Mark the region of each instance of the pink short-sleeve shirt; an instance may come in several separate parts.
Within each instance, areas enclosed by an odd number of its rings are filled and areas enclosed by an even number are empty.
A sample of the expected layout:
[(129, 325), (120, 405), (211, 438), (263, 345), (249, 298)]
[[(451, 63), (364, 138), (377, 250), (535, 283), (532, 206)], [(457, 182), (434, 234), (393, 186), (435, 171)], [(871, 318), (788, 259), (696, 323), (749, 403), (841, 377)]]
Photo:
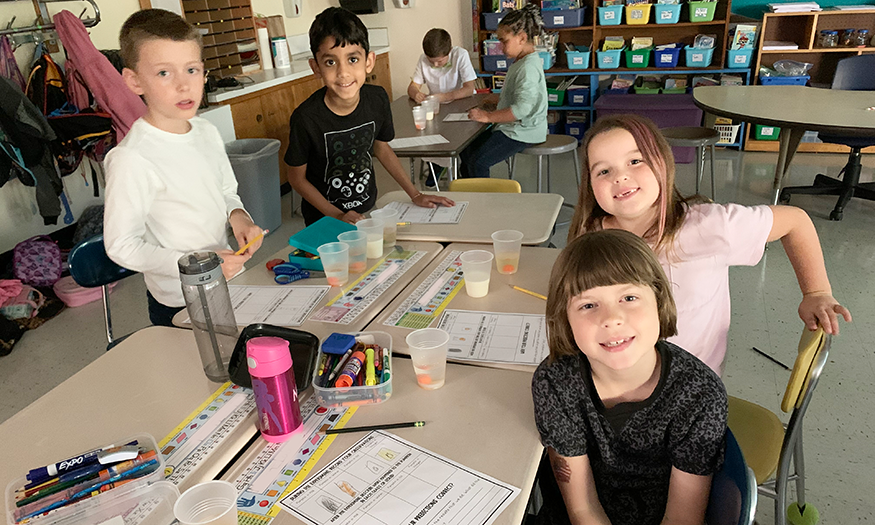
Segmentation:
[(669, 253), (660, 253), (658, 258), (672, 286), (678, 313), (678, 335), (668, 340), (695, 355), (720, 376), (726, 352), (730, 315), (729, 267), (735, 265), (754, 266), (761, 259), (773, 222), (773, 213), (767, 205), (750, 207), (733, 204), (699, 204), (690, 207)]

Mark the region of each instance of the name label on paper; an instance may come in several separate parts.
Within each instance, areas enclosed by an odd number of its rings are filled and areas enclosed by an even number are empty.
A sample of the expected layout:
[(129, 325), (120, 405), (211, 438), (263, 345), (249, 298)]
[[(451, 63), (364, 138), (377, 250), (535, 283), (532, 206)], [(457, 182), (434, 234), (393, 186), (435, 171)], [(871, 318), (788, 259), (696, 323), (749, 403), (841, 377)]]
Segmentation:
[(554, 16), (553, 19), (553, 24), (556, 25), (561, 25), (565, 23), (564, 16), (565, 15), (561, 16)]
[(660, 14), (660, 19), (665, 20), (671, 19), (673, 14), (671, 11), (662, 11)]
[(706, 17), (708, 12), (708, 8), (696, 8), (695, 11), (695, 16), (698, 17)]
[(616, 15), (616, 11), (605, 11), (603, 14), (603, 18), (606, 20), (614, 20)]
[(496, 67), (501, 69), (506, 68), (507, 68), (507, 61), (505, 60), (497, 60), (496, 63)]
[(642, 64), (644, 60), (644, 56), (640, 55), (633, 55), (632, 58), (632, 62), (638, 64)]

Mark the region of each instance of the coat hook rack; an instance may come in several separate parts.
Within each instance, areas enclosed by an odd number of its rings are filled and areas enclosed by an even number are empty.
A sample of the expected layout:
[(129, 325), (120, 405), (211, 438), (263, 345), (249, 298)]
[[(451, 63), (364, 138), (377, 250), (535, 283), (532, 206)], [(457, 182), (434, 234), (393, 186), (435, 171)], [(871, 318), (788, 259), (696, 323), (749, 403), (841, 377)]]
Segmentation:
[[(54, 31), (55, 27), (54, 23), (44, 24), (40, 23), (42, 16), (40, 14), (31, 26), (16, 28), (12, 27), (16, 17), (14, 16), (7, 25), (5, 29), (0, 30), (0, 36), (5, 35), (10, 35), (13, 47), (17, 47), (24, 44), (29, 43), (49, 42), (57, 39), (57, 33)], [(84, 0), (89, 4), (94, 13), (92, 17), (86, 18), (82, 18), (88, 8), (84, 8), (79, 16), (86, 28), (95, 26), (101, 21), (99, 8), (94, 0)], [(44, 9), (46, 4), (55, 3), (77, 1), (75, 0), (38, 0), (38, 2)]]

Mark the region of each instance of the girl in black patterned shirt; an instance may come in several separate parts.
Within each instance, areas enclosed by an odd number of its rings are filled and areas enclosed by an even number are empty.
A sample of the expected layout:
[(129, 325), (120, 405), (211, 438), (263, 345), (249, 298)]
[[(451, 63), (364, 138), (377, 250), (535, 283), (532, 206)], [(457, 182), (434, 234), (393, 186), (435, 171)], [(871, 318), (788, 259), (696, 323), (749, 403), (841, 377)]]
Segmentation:
[[(622, 230), (602, 230), (578, 237), (560, 254), (551, 275), (547, 308), (547, 319), (550, 355), (536, 370), (532, 385), (536, 422), (562, 498), (546, 496), (543, 514), (552, 522), (580, 524), (703, 524), (712, 475), (722, 466), (727, 412), (726, 390), (714, 372), (688, 352), (664, 340), (676, 333), (676, 312), (670, 286), (653, 252), (638, 236)], [(542, 491), (553, 481), (541, 479)]]

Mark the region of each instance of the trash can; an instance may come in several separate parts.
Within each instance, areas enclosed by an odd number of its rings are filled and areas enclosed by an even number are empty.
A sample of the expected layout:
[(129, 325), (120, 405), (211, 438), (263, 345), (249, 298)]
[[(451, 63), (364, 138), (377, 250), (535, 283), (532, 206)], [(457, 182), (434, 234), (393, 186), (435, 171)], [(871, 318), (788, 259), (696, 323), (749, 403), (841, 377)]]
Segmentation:
[(242, 139), (226, 143), (225, 148), (238, 183), (238, 194), (253, 220), (259, 227), (273, 231), (280, 227), (282, 223), (281, 196), (279, 176), (279, 163), (278, 154), (281, 142), (275, 139)]

